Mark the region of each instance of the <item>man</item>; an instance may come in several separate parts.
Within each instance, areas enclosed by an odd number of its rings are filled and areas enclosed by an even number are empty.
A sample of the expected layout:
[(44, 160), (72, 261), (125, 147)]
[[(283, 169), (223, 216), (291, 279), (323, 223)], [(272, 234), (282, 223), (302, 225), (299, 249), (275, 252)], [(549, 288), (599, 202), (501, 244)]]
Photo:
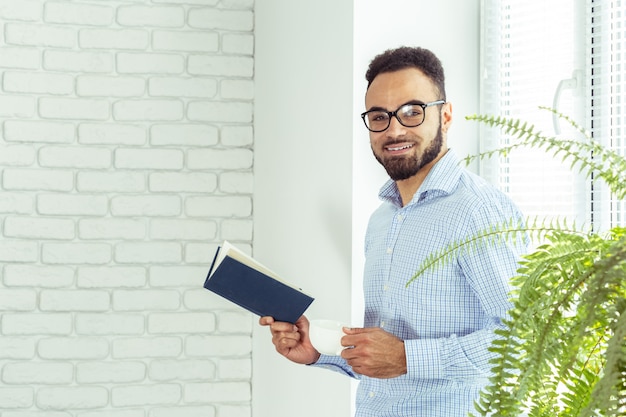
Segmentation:
[(447, 134), (452, 121), (452, 105), (446, 101), (444, 71), (438, 58), (427, 49), (403, 47), (384, 52), (371, 62), (366, 75), (368, 85), (362, 117), (369, 132), (372, 152), (391, 177), (378, 194), (384, 203), (371, 215), (366, 235), (364, 283), (365, 307), (364, 328), (344, 329), (342, 345), (348, 347), (338, 356), (321, 355), (311, 344), (308, 334), (309, 322), (303, 315), (295, 324), (276, 322), (270, 317), (261, 317), (260, 324), (270, 327), (277, 352), (297, 363), (330, 368), (361, 380), (356, 399), (356, 416), (361, 417), (407, 416), (442, 417), (465, 416), (474, 409), (474, 405), (490, 374), (490, 353), (488, 349), (511, 306), (508, 300), (509, 280), (515, 273), (519, 256), (525, 249), (523, 243), (511, 242), (487, 246), (468, 252), (460, 252), (442, 267), (425, 273), (407, 287), (408, 281), (428, 255), (454, 242), (473, 236), (495, 224), (522, 220), (521, 213), (507, 197), (478, 177), (460, 167), (458, 156), (447, 146)]

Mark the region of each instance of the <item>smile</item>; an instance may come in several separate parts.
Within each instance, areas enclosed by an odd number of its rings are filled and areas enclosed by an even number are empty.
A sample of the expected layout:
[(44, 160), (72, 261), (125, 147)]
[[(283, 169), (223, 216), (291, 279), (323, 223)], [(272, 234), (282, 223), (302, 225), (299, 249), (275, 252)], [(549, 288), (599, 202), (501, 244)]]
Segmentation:
[(389, 151), (399, 151), (408, 149), (413, 147), (413, 145), (411, 144), (404, 144), (406, 145), (396, 146), (387, 146), (385, 149)]

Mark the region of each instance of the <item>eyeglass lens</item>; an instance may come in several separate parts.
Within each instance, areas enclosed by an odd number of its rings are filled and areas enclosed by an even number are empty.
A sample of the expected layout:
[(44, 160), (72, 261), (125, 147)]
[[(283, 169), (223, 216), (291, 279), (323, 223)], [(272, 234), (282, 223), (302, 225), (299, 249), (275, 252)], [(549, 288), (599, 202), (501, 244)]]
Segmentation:
[[(395, 115), (401, 124), (407, 127), (414, 127), (420, 125), (424, 120), (425, 111), (422, 105), (412, 104), (406, 104), (391, 114)], [(390, 112), (379, 110), (372, 111), (366, 112), (364, 119), (367, 128), (373, 131), (382, 131), (387, 129), (390, 124)]]

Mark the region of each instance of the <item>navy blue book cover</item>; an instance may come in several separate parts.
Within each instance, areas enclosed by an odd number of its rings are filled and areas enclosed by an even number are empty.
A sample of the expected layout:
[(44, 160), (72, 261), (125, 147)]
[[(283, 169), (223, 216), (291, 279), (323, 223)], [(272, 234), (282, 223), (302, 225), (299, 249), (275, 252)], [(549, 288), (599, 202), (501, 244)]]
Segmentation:
[(247, 265), (234, 257), (224, 253), (222, 257), (217, 257), (224, 248), (219, 247), (204, 284), (205, 288), (221, 296), (259, 316), (272, 316), (275, 320), (293, 323), (299, 318), (315, 299), (300, 290), (267, 274), (266, 272)]

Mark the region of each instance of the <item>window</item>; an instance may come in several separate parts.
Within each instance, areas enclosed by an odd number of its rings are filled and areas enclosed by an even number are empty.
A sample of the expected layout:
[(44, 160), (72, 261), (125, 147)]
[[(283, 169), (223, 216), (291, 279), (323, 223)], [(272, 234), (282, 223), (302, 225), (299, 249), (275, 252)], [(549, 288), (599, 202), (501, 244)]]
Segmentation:
[[(626, 127), (626, 104), (622, 97), (626, 91), (626, 28), (624, 24), (626, 1), (588, 0), (552, 0), (548, 2), (532, 2), (517, 0), (484, 0), (482, 14), (482, 82), (481, 113), (499, 114), (529, 121), (544, 132), (567, 137), (581, 136), (564, 122), (555, 121), (551, 112), (540, 110), (539, 106), (555, 108), (588, 129), (596, 139), (624, 152)], [(483, 160), (481, 166), (481, 174), (497, 184), (513, 198), (528, 217), (565, 217), (579, 224), (588, 223), (599, 231), (625, 222), (625, 202), (616, 201), (601, 184), (570, 170), (570, 165), (539, 150), (521, 150), (498, 160)], [(481, 149), (492, 149), (511, 140), (495, 129), (483, 128)]]

